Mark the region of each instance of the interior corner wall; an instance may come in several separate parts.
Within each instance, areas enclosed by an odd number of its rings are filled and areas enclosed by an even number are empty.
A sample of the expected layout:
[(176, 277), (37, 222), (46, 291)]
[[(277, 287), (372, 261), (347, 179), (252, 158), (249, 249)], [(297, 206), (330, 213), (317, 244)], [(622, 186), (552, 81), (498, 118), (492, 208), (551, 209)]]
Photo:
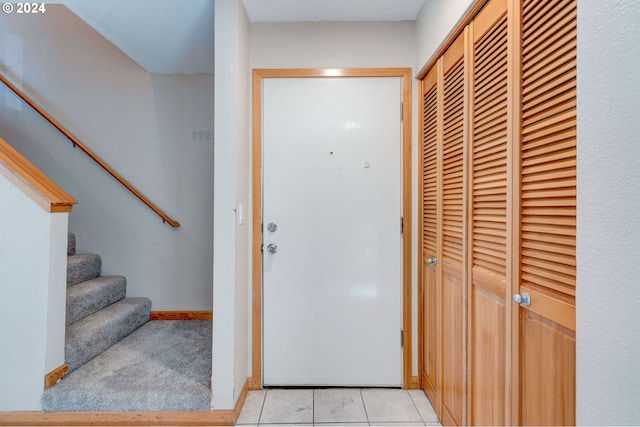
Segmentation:
[(640, 33), (638, 29), (640, 3), (634, 0), (602, 1), (579, 0), (578, 9), (578, 90), (577, 203), (577, 343), (577, 425), (640, 425), (640, 364), (637, 357), (640, 352), (639, 317), (640, 295), (638, 288), (640, 277), (640, 147), (638, 136), (640, 119), (638, 103), (640, 96)]
[(69, 229), (77, 235), (78, 253), (97, 253), (103, 257), (103, 275), (122, 275), (127, 277), (127, 296), (150, 297), (153, 310), (211, 310), (212, 276), (213, 193), (211, 187), (213, 176), (213, 75), (151, 75), (65, 7), (57, 4), (47, 4), (46, 13), (26, 15), (0, 13), (0, 70), (154, 203), (182, 224), (174, 230), (158, 216), (78, 149), (74, 149), (68, 140), (0, 83), (0, 135), (77, 199), (78, 203), (69, 217)]
[[(215, 73), (214, 168), (215, 172), (213, 181), (215, 197), (213, 252), (213, 305), (214, 309), (213, 332), (212, 404), (214, 410), (233, 409), (236, 401), (248, 376), (249, 306), (249, 276), (248, 212), (249, 152), (249, 95), (250, 75), (248, 69), (248, 20), (241, 0), (215, 1)], [(243, 204), (243, 224), (239, 224), (239, 204)]]

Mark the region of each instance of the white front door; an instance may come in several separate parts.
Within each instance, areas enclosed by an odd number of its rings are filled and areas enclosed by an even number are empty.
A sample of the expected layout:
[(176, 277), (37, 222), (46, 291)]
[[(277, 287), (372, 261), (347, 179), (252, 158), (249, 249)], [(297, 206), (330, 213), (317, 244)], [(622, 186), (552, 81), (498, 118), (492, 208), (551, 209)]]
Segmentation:
[(402, 322), (401, 147), (401, 78), (268, 78), (263, 82), (263, 385), (389, 386), (400, 386), (402, 382), (401, 326)]

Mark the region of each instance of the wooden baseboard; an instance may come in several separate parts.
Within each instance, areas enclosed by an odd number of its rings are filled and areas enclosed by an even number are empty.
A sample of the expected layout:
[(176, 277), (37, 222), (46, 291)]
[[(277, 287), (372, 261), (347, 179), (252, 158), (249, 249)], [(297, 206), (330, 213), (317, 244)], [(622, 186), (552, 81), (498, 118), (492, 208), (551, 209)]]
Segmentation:
[(0, 426), (134, 426), (229, 426), (235, 424), (235, 410), (214, 411), (164, 412), (59, 412), (53, 413), (31, 412), (0, 412)]
[(54, 386), (61, 379), (68, 373), (68, 365), (65, 363), (44, 376), (44, 389), (46, 390)]
[(419, 376), (412, 376), (410, 380), (410, 385), (409, 383), (408, 389), (420, 389), (420, 381)]
[(212, 320), (213, 315), (211, 311), (152, 311), (150, 315), (150, 320), (154, 321), (167, 320)]
[(261, 390), (263, 389), (262, 384), (262, 382), (260, 378), (252, 377), (249, 378), (249, 383), (250, 387), (249, 390), (253, 391), (257, 390)]
[(249, 391), (249, 379), (247, 379), (233, 410), (192, 411), (176, 412), (59, 412), (52, 413), (32, 412), (0, 412), (0, 426), (133, 426), (233, 426), (237, 421)]
[(239, 397), (234, 408), (234, 412), (233, 425), (235, 425), (238, 419), (243, 406), (247, 396), (249, 389), (249, 385), (251, 378), (247, 378), (244, 385)]

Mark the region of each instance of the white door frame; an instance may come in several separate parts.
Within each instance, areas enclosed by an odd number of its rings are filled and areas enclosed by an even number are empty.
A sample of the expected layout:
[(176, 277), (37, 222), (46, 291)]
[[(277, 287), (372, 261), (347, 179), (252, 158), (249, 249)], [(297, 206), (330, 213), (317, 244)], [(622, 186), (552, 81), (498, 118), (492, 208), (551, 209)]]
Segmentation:
[(264, 78), (297, 78), (368, 77), (400, 77), (402, 81), (402, 112), (403, 116), (402, 129), (402, 207), (404, 228), (402, 247), (402, 273), (403, 277), (402, 300), (404, 345), (403, 350), (403, 388), (418, 388), (418, 377), (412, 377), (412, 335), (411, 242), (411, 124), (411, 86), (412, 80), (410, 68), (375, 68), (373, 69), (254, 69), (252, 81), (253, 95), (253, 122), (252, 137), (253, 141), (252, 162), (253, 175), (252, 180), (252, 286), (253, 290), (252, 319), (252, 370), (251, 389), (262, 389), (262, 323), (263, 317), (262, 304), (262, 181), (262, 83)]

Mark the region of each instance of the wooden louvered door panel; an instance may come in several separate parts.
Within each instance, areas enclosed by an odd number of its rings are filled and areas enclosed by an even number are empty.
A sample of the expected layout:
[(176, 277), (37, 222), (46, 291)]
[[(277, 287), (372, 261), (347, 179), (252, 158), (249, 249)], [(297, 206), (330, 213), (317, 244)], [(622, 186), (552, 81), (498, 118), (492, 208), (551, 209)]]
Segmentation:
[(531, 297), (531, 305), (520, 308), (520, 423), (526, 425), (575, 425), (575, 302), (576, 280), (575, 245), (576, 233), (576, 16), (577, 0), (525, 0), (522, 5), (522, 61), (521, 208), (520, 240), (521, 250), (520, 293), (528, 293)]
[(442, 167), (442, 328), (443, 332), (442, 347), (443, 384), (442, 389), (442, 421), (448, 425), (462, 425), (466, 395), (465, 354), (466, 291), (463, 278), (464, 246), (464, 208), (463, 197), (465, 188), (464, 175), (465, 98), (464, 35), (461, 35), (443, 55)]
[(507, 45), (507, 0), (492, 0), (480, 13), (470, 25), (472, 37), (472, 111), (471, 146), (472, 151), (471, 184), (471, 272), (469, 302), (470, 332), (470, 423), (474, 425), (505, 425), (505, 416), (507, 340), (506, 305), (511, 300), (506, 288), (507, 266), (507, 221), (507, 145), (508, 137), (507, 120), (508, 98), (507, 76), (508, 70)]
[(440, 293), (436, 264), (429, 263), (428, 259), (437, 260), (439, 242), (438, 238), (439, 232), (438, 222), (440, 217), (438, 201), (439, 188), (438, 155), (439, 127), (437, 73), (437, 66), (422, 80), (422, 186), (421, 251), (422, 267), (421, 305), (422, 357), (421, 376), (422, 386), (431, 402), (438, 412), (440, 395), (439, 382), (440, 341), (442, 332), (440, 328)]
[[(422, 384), (444, 425), (575, 425), (575, 398), (576, 188), (576, 0), (488, 0), (422, 78), (422, 159), (421, 274)], [(514, 294), (530, 295), (531, 305), (513, 303)], [(435, 267), (426, 260), (438, 257)]]

